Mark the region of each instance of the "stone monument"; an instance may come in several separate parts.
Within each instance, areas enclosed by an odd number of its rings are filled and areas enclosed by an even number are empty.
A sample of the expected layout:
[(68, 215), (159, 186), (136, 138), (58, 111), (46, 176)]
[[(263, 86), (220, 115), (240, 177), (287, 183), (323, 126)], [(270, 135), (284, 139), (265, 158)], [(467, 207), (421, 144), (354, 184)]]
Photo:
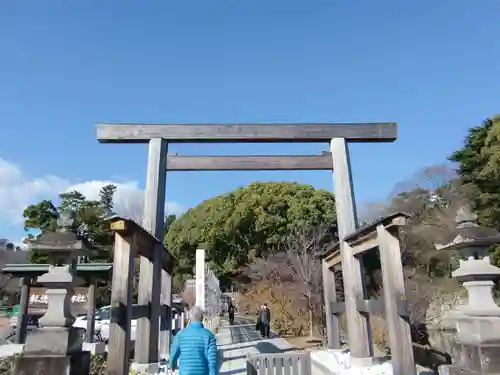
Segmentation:
[(436, 245), (436, 249), (453, 250), (461, 257), (458, 268), (451, 275), (461, 282), (468, 292), (468, 302), (455, 308), (449, 316), (455, 323), (458, 336), (458, 341), (454, 346), (452, 354), (452, 365), (443, 365), (439, 367), (439, 375), (451, 375), (500, 374), (500, 309), (493, 300), (492, 291), (494, 281), (500, 278), (500, 268), (493, 266), (490, 262), (489, 254), (491, 245), (500, 243), (500, 234), (495, 229), (482, 227), (476, 224), (477, 216), (470, 211), (469, 207), (460, 208), (455, 219), (457, 235), (453, 241), (445, 245)]
[(61, 214), (58, 220), (59, 230), (55, 232), (47, 232), (29, 243), (29, 249), (44, 253), (48, 255), (50, 265), (48, 272), (38, 277), (37, 283), (47, 288), (46, 292), (48, 306), (45, 314), (39, 321), (41, 327), (32, 331), (27, 335), (24, 353), (18, 360), (16, 364), (15, 375), (87, 375), (89, 371), (90, 359), (90, 353), (82, 351), (82, 333), (79, 328), (72, 327), (75, 319), (71, 312), (71, 301), (74, 286), (78, 284), (76, 273), (77, 260), (79, 256), (88, 256), (91, 251), (91, 247), (84, 237), (74, 232), (75, 212), (69, 211)]

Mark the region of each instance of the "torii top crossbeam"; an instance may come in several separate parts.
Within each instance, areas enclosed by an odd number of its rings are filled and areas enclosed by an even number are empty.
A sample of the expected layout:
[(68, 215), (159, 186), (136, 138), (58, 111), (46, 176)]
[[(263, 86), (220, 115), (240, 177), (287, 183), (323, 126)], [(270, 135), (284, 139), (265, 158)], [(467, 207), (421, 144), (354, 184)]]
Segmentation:
[(100, 143), (147, 143), (150, 139), (162, 138), (171, 143), (207, 143), (270, 142), (282, 143), (301, 142), (328, 142), (334, 138), (343, 138), (350, 142), (394, 142), (397, 137), (397, 125), (394, 121), (384, 123), (325, 123), (283, 124), (152, 124), (101, 123), (97, 125), (97, 137)]

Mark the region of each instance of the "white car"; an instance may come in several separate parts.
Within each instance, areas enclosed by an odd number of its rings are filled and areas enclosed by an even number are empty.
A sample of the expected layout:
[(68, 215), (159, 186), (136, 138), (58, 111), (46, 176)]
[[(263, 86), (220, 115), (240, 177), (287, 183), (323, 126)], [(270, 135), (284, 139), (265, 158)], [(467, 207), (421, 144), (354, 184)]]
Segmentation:
[[(110, 316), (111, 306), (105, 306), (98, 310), (97, 311), (95, 317), (95, 331), (100, 333), (100, 336), (105, 343), (109, 340), (110, 328)], [(87, 325), (87, 317), (85, 316), (78, 317), (73, 325), (73, 327), (85, 329), (86, 331)], [(137, 320), (133, 319), (131, 322), (131, 326), (130, 337), (131, 341), (135, 341), (136, 336), (137, 324)], [(176, 320), (172, 318), (172, 328), (176, 327)], [(173, 334), (177, 333), (173, 329)], [(174, 315), (175, 313), (175, 307), (174, 309)]]

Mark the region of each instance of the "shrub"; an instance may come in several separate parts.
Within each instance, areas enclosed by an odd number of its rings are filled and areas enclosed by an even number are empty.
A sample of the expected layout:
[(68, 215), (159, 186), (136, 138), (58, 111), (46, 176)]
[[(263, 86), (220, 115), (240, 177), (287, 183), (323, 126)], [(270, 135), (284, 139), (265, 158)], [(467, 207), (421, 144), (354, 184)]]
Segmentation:
[[(90, 370), (89, 375), (106, 375), (106, 367), (107, 353), (102, 354), (93, 355), (91, 359)], [(8, 357), (0, 358), (0, 375), (12, 375), (15, 366), (16, 360), (19, 356), (12, 356)]]
[(272, 318), (271, 327), (274, 331), (283, 336), (302, 336), (308, 328), (308, 321), (307, 312), (299, 302), (301, 298), (289, 285), (277, 285), (264, 280), (256, 283), (239, 299), (238, 304), (243, 311), (250, 315), (256, 316), (261, 305), (266, 302), (271, 310)]
[(89, 375), (105, 375), (106, 373), (107, 353), (102, 353), (104, 354), (100, 354), (94, 355), (92, 356), (91, 361)]
[(370, 315), (370, 323), (372, 335), (372, 342), (374, 346), (374, 349), (379, 351), (382, 355), (390, 354), (390, 346), (389, 341), (388, 330), (386, 322), (383, 316), (374, 314)]
[(0, 375), (11, 375), (14, 369), (15, 360), (18, 356), (11, 356), (13, 357), (8, 357), (0, 358)]

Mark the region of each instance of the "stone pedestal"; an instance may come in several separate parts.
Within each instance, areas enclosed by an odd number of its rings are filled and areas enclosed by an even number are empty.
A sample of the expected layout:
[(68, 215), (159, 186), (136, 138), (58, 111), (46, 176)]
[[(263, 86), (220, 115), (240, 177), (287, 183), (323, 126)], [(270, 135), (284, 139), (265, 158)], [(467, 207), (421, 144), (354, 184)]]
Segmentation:
[(452, 365), (444, 365), (439, 367), (439, 375), (500, 375), (500, 361), (497, 359), (500, 358), (500, 342), (489, 345), (472, 345), (460, 343), (456, 343), (454, 346), (452, 356)]
[(71, 354), (82, 350), (83, 339), (82, 341), (82, 329), (70, 327), (47, 327), (34, 330), (28, 335), (24, 349), (25, 352), (33, 355), (62, 355)]
[(458, 337), (458, 341), (467, 345), (500, 345), (500, 317), (472, 317), (462, 316), (456, 319), (456, 326)]
[(91, 357), (89, 352), (80, 352), (67, 356), (31, 356), (27, 355), (19, 357), (16, 362), (14, 374), (19, 375), (88, 375), (89, 371)]

